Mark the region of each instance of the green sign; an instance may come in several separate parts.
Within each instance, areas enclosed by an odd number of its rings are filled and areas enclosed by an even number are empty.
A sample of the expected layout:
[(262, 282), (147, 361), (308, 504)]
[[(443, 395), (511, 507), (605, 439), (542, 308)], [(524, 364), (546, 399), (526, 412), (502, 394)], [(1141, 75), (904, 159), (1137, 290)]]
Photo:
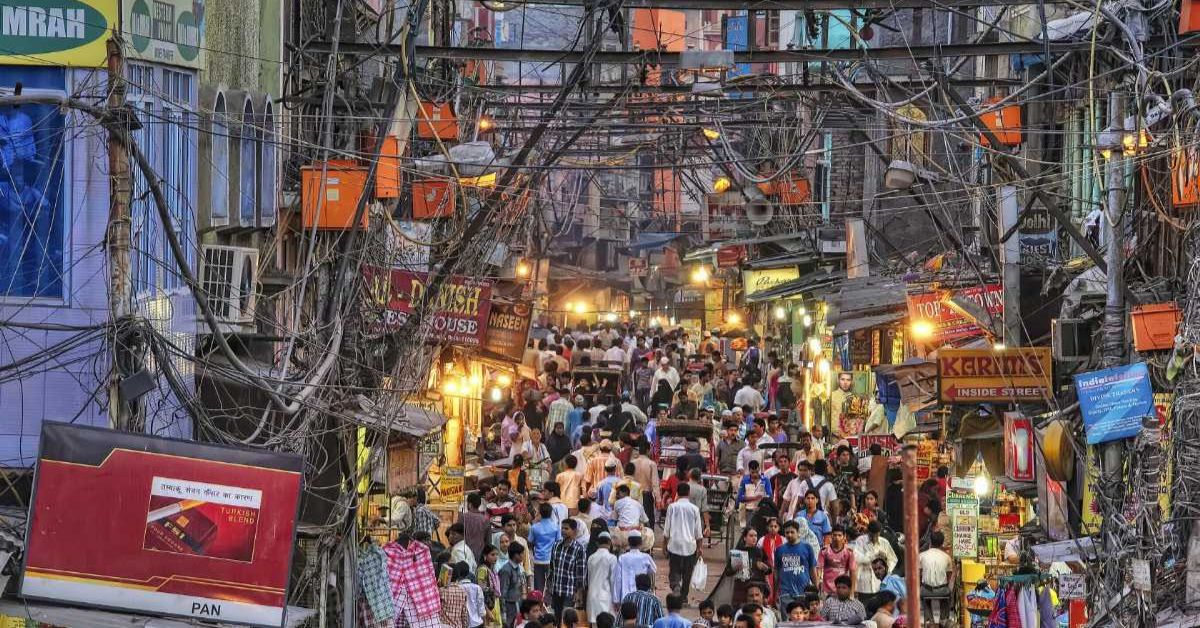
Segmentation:
[(947, 513), (949, 518), (952, 534), (952, 555), (957, 558), (976, 558), (978, 553), (978, 535), (979, 499), (975, 494), (966, 492), (954, 491), (947, 494)]
[(128, 57), (146, 61), (193, 68), (200, 68), (203, 62), (203, 50), (205, 46), (205, 0), (126, 0), (123, 15), (123, 30), (129, 43)]
[(106, 42), (109, 30), (116, 26), (117, 0), (7, 0), (0, 3), (0, 65), (38, 65), (88, 67), (101, 67), (107, 60)]

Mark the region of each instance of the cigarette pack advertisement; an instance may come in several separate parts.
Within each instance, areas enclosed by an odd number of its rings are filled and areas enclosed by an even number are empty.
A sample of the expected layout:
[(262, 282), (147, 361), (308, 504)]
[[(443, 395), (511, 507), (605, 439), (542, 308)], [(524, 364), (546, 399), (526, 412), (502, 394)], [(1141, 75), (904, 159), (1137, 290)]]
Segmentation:
[(262, 626), (284, 625), (290, 563), (302, 480), (302, 459), (298, 456), (204, 444), (94, 428), (47, 422), (43, 427), (26, 548), (26, 562), (21, 591), (23, 596), (92, 606)]

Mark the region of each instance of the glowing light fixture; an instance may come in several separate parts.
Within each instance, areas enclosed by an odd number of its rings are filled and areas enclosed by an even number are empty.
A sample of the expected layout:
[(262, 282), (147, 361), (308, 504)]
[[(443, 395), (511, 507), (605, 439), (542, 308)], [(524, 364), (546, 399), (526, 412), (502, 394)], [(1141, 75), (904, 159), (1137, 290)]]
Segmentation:
[(715, 179), (713, 183), (713, 192), (719, 194), (728, 191), (732, 186), (732, 181), (729, 177), (721, 176)]
[(786, 320), (787, 316), (787, 310), (781, 306), (777, 306), (774, 311), (775, 318), (781, 321)]
[(497, 387), (493, 387), (490, 392), (490, 397), (492, 402), (498, 403), (502, 400), (503, 396), (502, 390)]
[(484, 116), (479, 119), (478, 125), (478, 130), (481, 132), (486, 132), (490, 131), (495, 128), (495, 123), (490, 117)]
[(821, 342), (819, 338), (814, 336), (809, 338), (808, 343), (808, 347), (811, 354), (816, 355), (821, 353), (822, 347)]
[(973, 481), (973, 488), (974, 492), (977, 496), (982, 497), (990, 493), (991, 489), (991, 482), (986, 473), (982, 473), (976, 476)]
[(605, 321), (610, 323), (618, 321), (618, 314), (610, 312), (605, 315)]
[(515, 273), (518, 277), (526, 278), (530, 276), (531, 272), (531, 266), (526, 260), (521, 260), (516, 264)]
[(726, 319), (727, 322), (733, 325), (737, 325), (741, 323), (741, 317), (739, 313), (735, 312), (731, 312), (727, 314)]
[(912, 331), (915, 338), (920, 339), (930, 339), (934, 334), (935, 328), (932, 322), (925, 320), (918, 320), (913, 322), (912, 327)]
[(707, 140), (713, 141), (718, 140), (721, 136), (720, 132), (714, 129), (706, 128), (702, 128), (702, 133)]
[(993, 350), (998, 352), (1003, 351), (1007, 348), (1005, 343), (1001, 342), (995, 342), (993, 345)]
[(588, 311), (587, 308), (587, 304), (583, 302), (575, 304), (575, 309), (576, 313), (580, 314), (584, 314)]
[(804, 326), (808, 327), (812, 325), (812, 318), (810, 315), (806, 314), (803, 317), (802, 321)]
[(710, 274), (706, 266), (700, 265), (695, 268), (692, 273), (692, 280), (697, 283), (705, 282), (709, 280)]
[(507, 374), (503, 373), (498, 375), (496, 380), (497, 384), (501, 387), (509, 387), (512, 383), (512, 378)]

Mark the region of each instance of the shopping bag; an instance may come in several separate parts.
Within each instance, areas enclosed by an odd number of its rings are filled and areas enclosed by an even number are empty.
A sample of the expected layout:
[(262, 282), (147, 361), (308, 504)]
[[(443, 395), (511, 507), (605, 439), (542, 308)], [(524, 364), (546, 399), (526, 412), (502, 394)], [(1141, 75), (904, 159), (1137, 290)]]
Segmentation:
[(708, 574), (707, 567), (702, 557), (698, 557), (697, 562), (691, 576), (690, 584), (693, 590), (702, 591), (707, 587)]

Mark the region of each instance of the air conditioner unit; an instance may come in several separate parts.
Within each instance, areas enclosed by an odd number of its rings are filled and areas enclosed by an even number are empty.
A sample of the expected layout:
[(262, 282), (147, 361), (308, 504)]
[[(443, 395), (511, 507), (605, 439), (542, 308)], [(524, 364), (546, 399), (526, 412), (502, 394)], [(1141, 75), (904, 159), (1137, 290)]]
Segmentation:
[(232, 325), (246, 325), (253, 324), (257, 297), (257, 286), (259, 251), (252, 248), (211, 245), (203, 245), (202, 287), (210, 306), (219, 322)]
[(1090, 358), (1093, 348), (1093, 333), (1094, 325), (1092, 321), (1080, 319), (1053, 319), (1052, 324), (1052, 354), (1054, 359), (1062, 361), (1084, 361)]

